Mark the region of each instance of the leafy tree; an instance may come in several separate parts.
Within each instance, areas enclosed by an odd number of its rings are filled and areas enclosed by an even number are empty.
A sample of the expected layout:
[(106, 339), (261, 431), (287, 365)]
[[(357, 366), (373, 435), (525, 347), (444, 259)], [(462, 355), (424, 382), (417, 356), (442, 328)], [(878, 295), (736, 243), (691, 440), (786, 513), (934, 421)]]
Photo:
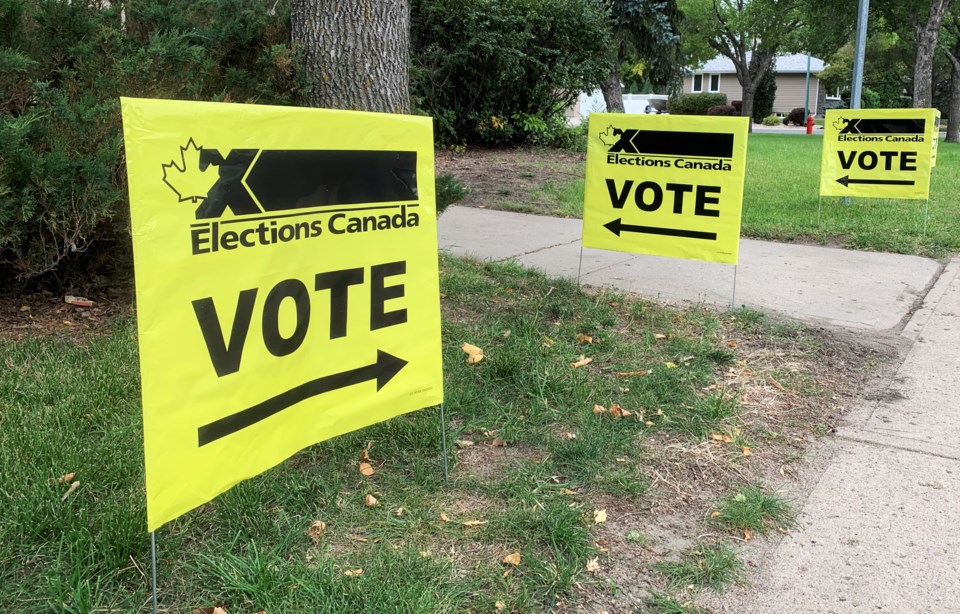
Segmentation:
[(801, 0), (681, 0), (680, 6), (685, 16), (683, 29), (684, 35), (701, 40), (710, 48), (732, 61), (742, 90), (742, 115), (752, 117), (756, 93), (764, 76), (769, 70), (776, 56), (783, 50), (795, 44), (796, 29), (802, 24)]
[(680, 43), (679, 26), (682, 17), (676, 0), (600, 0), (602, 6), (608, 11), (613, 37), (613, 58), (609, 74), (600, 87), (608, 111), (624, 111), (620, 68), (629, 58), (635, 67), (639, 67), (642, 78), (654, 88), (666, 88), (675, 89), (681, 80), (684, 67), (682, 48)]
[(950, 16), (946, 19), (945, 26), (946, 32), (952, 40), (950, 45), (944, 49), (951, 63), (951, 77), (949, 107), (947, 111), (947, 142), (955, 143), (960, 142), (960, 6), (955, 5)]

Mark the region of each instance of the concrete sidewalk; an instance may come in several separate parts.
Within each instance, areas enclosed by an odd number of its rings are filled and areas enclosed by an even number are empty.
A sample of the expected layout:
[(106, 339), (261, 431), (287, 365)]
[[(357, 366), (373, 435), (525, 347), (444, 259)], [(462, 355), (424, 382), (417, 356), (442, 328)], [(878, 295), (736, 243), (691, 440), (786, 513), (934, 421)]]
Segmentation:
[[(856, 330), (899, 334), (911, 345), (904, 361), (879, 395), (859, 401), (829, 445), (833, 450), (803, 501), (797, 501), (798, 527), (781, 540), (755, 543), (749, 556), (756, 562), (751, 587), (738, 588), (710, 602), (717, 613), (960, 613), (960, 330), (960, 257), (945, 267), (925, 258), (743, 240), (737, 277), (736, 304)], [(454, 207), (440, 218), (440, 245), (451, 253), (498, 260), (510, 258), (552, 274), (576, 277), (580, 253), (580, 221)], [(671, 301), (700, 301), (729, 307), (734, 267), (585, 249), (580, 279), (585, 283), (613, 287)]]
[(582, 284), (613, 287), (670, 302), (693, 301), (728, 307), (735, 298), (735, 305), (770, 311), (807, 321), (863, 330), (887, 330), (902, 324), (940, 272), (940, 264), (933, 260), (917, 257), (741, 239), (740, 264), (735, 266), (590, 249), (583, 250), (582, 266), (580, 262), (581, 221), (463, 207), (451, 207), (439, 219), (440, 247), (450, 253), (494, 260), (511, 259), (553, 275), (577, 278), (578, 267)]

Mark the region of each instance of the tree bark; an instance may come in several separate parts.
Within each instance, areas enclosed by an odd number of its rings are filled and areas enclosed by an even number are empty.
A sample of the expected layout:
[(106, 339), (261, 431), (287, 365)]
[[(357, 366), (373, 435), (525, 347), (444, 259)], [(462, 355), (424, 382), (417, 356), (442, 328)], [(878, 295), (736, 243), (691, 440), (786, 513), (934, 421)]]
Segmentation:
[(603, 96), (606, 107), (606, 112), (625, 112), (622, 90), (619, 71), (619, 64), (615, 64), (609, 77), (600, 84), (600, 89)]
[(307, 106), (407, 114), (410, 109), (408, 72), (410, 9), (409, 0), (293, 0), (291, 10), (292, 41), (300, 56), (300, 68), (311, 83), (303, 101)]
[(951, 87), (951, 91), (948, 112), (948, 120), (946, 134), (946, 142), (956, 143), (960, 143), (960, 40), (958, 40), (954, 47), (953, 52), (947, 52), (952, 64)]
[(914, 108), (928, 108), (932, 106), (932, 83), (933, 63), (939, 32), (943, 18), (949, 7), (950, 0), (932, 0), (926, 23), (918, 23), (915, 27), (915, 33), (917, 41), (917, 51), (914, 75), (914, 91), (913, 104)]

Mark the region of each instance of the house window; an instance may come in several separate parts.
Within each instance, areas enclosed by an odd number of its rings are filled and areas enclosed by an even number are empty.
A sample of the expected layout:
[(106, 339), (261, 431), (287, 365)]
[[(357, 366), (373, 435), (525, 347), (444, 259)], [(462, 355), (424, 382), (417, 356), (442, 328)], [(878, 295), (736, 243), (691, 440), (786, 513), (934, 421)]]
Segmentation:
[(709, 92), (715, 93), (720, 91), (720, 74), (713, 74), (709, 76)]
[(693, 77), (692, 88), (692, 92), (698, 93), (703, 91), (703, 74), (695, 74)]

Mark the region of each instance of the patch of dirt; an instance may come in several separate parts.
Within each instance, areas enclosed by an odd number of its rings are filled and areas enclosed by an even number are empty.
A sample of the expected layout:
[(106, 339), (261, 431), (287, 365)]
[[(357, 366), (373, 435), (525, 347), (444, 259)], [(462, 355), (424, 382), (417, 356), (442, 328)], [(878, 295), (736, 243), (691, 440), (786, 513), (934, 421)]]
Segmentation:
[(72, 305), (65, 302), (66, 295), (56, 295), (48, 291), (41, 291), (28, 294), (0, 294), (0, 339), (20, 340), (27, 338), (53, 335), (81, 340), (97, 334), (110, 327), (115, 317), (132, 313), (132, 301), (123, 291), (105, 291), (103, 295), (84, 297), (94, 301), (94, 305), (88, 307)]
[[(637, 441), (644, 455), (638, 460), (652, 485), (638, 506), (636, 502), (600, 496), (586, 505), (607, 509), (607, 522), (594, 528), (601, 550), (599, 571), (585, 574), (580, 587), (581, 611), (642, 612), (650, 590), (666, 591), (665, 579), (650, 568), (656, 563), (674, 559), (697, 544), (724, 542), (735, 546), (748, 571), (758, 566), (782, 536), (777, 531), (764, 536), (734, 534), (709, 523), (715, 500), (731, 493), (734, 485), (759, 483), (785, 497), (798, 512), (831, 452), (833, 440), (828, 436), (849, 410), (883, 384), (898, 364), (904, 350), (898, 337), (877, 335), (871, 337), (838, 330), (787, 325), (782, 336), (747, 334), (728, 323), (719, 334), (736, 346), (737, 361), (729, 367), (719, 385), (740, 399), (740, 415), (733, 443), (712, 438), (697, 444), (661, 432)], [(693, 598), (694, 594), (683, 592), (676, 596), (685, 602)], [(712, 597), (705, 593), (701, 605), (709, 605)], [(750, 448), (749, 456), (744, 454), (743, 445)]]
[(584, 177), (585, 153), (532, 149), (494, 150), (473, 148), (460, 152), (439, 150), (436, 154), (436, 174), (451, 173), (471, 191), (458, 205), (485, 208), (548, 214), (550, 199), (544, 197), (541, 190), (548, 185), (562, 185)]

